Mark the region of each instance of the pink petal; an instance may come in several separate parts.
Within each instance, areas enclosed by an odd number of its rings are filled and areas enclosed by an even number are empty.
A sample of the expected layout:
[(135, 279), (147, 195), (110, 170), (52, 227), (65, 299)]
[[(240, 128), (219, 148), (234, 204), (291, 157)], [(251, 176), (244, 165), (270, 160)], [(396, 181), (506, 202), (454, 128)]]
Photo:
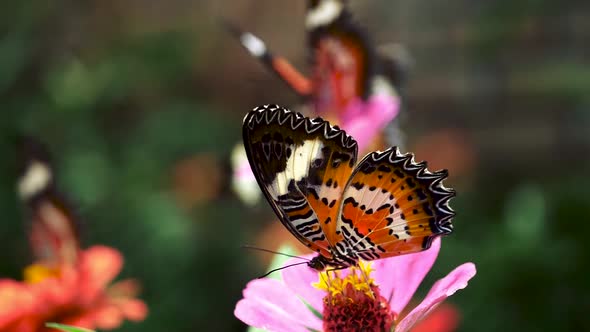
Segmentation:
[(440, 238), (435, 238), (430, 249), (418, 253), (392, 257), (376, 261), (373, 266), (375, 270), (373, 275), (376, 282), (380, 289), (381, 295), (390, 300), (390, 304), (392, 311), (398, 314), (403, 310), (411, 299), (420, 284), (433, 265), (439, 252), (441, 243)]
[(279, 280), (267, 278), (265, 279), (258, 279), (251, 281), (243, 291), (244, 298), (237, 303), (234, 313), (236, 317), (248, 325), (272, 331), (285, 332), (306, 332), (311, 328), (320, 330), (322, 326), (321, 320), (315, 316), (297, 296)]
[(27, 318), (21, 320), (10, 325), (10, 327), (6, 328), (2, 328), (2, 332), (38, 332), (38, 327), (40, 323), (40, 322), (33, 318), (33, 319), (27, 317)]
[(80, 287), (84, 300), (90, 300), (105, 290), (107, 285), (115, 278), (120, 271), (123, 265), (123, 258), (119, 251), (112, 248), (104, 246), (94, 246), (82, 252), (80, 263), (80, 272), (84, 278)]
[(74, 267), (67, 265), (62, 265), (59, 277), (49, 277), (37, 283), (32, 284), (29, 286), (35, 297), (38, 301), (36, 311), (51, 310), (55, 307), (63, 306), (76, 300), (78, 295), (78, 286), (79, 276), (77, 271)]
[(108, 293), (113, 297), (125, 297), (130, 298), (137, 297), (141, 290), (141, 284), (137, 280), (133, 279), (125, 279), (110, 285), (108, 289)]
[(95, 326), (100, 329), (107, 330), (111, 330), (117, 328), (122, 324), (124, 319), (123, 314), (117, 306), (113, 305), (104, 305), (93, 312), (92, 317), (94, 321)]
[(355, 138), (358, 144), (359, 151), (362, 153), (381, 132), (386, 127), (388, 123), (396, 117), (400, 109), (400, 102), (398, 98), (394, 96), (382, 94), (371, 96), (365, 103), (359, 100), (351, 102), (341, 120), (342, 128), (350, 135)]
[[(312, 286), (312, 283), (316, 283), (319, 279), (319, 275), (317, 271), (312, 269), (305, 265), (301, 265), (287, 268), (281, 271), (283, 281), (290, 289), (307, 303), (320, 313), (323, 313), (323, 299), (326, 295), (325, 291), (316, 288)], [(284, 264), (286, 265), (292, 264), (302, 261), (295, 259), (290, 259)], [(307, 255), (303, 258), (312, 259), (315, 255)]]
[(127, 301), (126, 301), (120, 305), (120, 309), (123, 313), (126, 318), (132, 321), (138, 322), (142, 321), (146, 318), (148, 313), (148, 309), (147, 305), (143, 301), (136, 299), (132, 299)]
[(6, 324), (10, 324), (14, 321), (24, 316), (28, 315), (33, 308), (35, 300), (33, 294), (24, 284), (8, 279), (0, 279), (0, 329), (4, 329)]
[(436, 282), (431, 289), (425, 299), (404, 318), (399, 323), (396, 328), (396, 332), (403, 332), (408, 331), (418, 322), (422, 319), (434, 308), (448, 297), (452, 295), (458, 290), (465, 288), (467, 286), (467, 282), (476, 274), (476, 269), (474, 263), (465, 263), (454, 270), (445, 277)]

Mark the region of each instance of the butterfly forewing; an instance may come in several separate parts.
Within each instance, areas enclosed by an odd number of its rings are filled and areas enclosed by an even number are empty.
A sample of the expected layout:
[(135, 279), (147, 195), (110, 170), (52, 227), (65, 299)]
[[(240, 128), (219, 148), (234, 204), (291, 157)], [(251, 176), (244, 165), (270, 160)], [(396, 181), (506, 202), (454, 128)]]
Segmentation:
[(335, 230), (337, 218), (337, 212), (345, 185), (356, 161), (357, 151), (356, 141), (336, 127), (331, 127), (328, 122), (321, 119), (310, 119), (275, 105), (267, 105), (253, 109), (244, 119), (243, 133), (246, 152), (256, 178), (262, 190), (283, 224), (298, 240), (326, 257), (330, 257), (333, 244), (340, 240), (337, 236)]
[(59, 196), (47, 196), (43, 200), (39, 200), (31, 210), (30, 239), (34, 256), (38, 259), (50, 262), (74, 262), (78, 253), (79, 243), (77, 227), (72, 213)]
[(342, 234), (346, 241), (336, 248), (342, 253), (353, 251), (361, 258), (369, 260), (415, 252), (427, 249), (435, 236), (449, 234), (452, 230), (451, 219), (455, 214), (448, 206), (449, 199), (454, 196), (454, 191), (444, 187), (441, 182), (446, 176), (446, 171), (432, 173), (426, 170), (426, 163), (415, 163), (411, 154), (402, 155), (395, 147), (382, 152), (374, 152), (366, 156), (355, 169), (348, 183), (343, 195), (337, 232)]

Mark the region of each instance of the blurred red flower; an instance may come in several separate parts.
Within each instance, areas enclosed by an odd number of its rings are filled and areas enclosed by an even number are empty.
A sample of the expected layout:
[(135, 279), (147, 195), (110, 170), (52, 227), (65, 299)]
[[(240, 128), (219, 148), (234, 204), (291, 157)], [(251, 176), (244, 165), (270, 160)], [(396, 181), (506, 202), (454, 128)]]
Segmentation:
[(416, 324), (411, 330), (411, 332), (451, 332), (456, 331), (459, 325), (460, 317), (459, 311), (454, 305), (443, 303), (433, 310), (421, 321)]
[(94, 246), (88, 249), (80, 251), (76, 264), (63, 263), (58, 268), (42, 263), (36, 263), (26, 268), (24, 273), (25, 277), (23, 282), (7, 279), (0, 279), (0, 330), (7, 332), (38, 332), (54, 330), (44, 326), (46, 322), (55, 322), (93, 329), (112, 329), (121, 325), (124, 319), (140, 321), (146, 318), (147, 308), (144, 302), (135, 298), (139, 288), (134, 280), (126, 280), (111, 284), (110, 283), (121, 270), (123, 263), (123, 257), (117, 250), (104, 246)]

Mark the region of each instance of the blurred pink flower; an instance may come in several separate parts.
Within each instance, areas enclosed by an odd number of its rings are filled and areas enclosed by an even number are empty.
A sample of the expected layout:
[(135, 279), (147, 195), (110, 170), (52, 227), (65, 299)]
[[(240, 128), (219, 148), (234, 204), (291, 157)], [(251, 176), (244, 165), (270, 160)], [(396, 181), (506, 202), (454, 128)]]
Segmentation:
[(75, 264), (64, 263), (59, 266), (50, 266), (39, 263), (29, 266), (25, 271), (25, 282), (20, 282), (9, 279), (0, 279), (0, 331), (9, 332), (32, 332), (55, 331), (45, 327), (45, 323), (54, 322), (87, 328), (114, 329), (121, 325), (124, 319), (140, 321), (146, 318), (147, 308), (144, 302), (136, 298), (139, 287), (134, 280), (124, 280), (110, 285), (123, 266), (123, 257), (117, 250), (104, 246), (94, 246), (85, 250), (81, 250)]
[[(243, 291), (244, 298), (237, 303), (234, 313), (236, 317), (249, 325), (270, 331), (285, 332), (308, 331), (312, 329), (320, 331), (353, 331), (360, 326), (369, 330), (390, 330), (393, 324), (396, 332), (404, 332), (409, 331), (443, 301), (457, 291), (466, 287), (468, 282), (476, 273), (475, 264), (465, 263), (455, 269), (445, 277), (436, 282), (422, 302), (403, 317), (399, 315), (407, 305), (437, 257), (440, 247), (440, 239), (436, 239), (430, 249), (419, 253), (395, 257), (374, 261), (372, 268), (359, 267), (366, 276), (362, 278), (354, 276), (357, 272), (345, 271), (334, 278), (325, 274), (319, 279), (317, 271), (304, 266), (291, 267), (282, 271), (282, 280), (268, 278), (252, 280)], [(323, 316), (323, 320), (311, 311), (308, 305)], [(322, 290), (322, 282), (312, 285), (321, 280), (330, 291)], [(286, 264), (298, 262), (294, 260)]]
[(398, 115), (400, 108), (400, 100), (397, 96), (390, 94), (378, 94), (371, 96), (366, 102), (359, 99), (352, 101), (341, 116), (336, 122), (337, 124), (357, 141), (359, 151), (362, 156), (373, 141), (380, 136), (384, 128)]

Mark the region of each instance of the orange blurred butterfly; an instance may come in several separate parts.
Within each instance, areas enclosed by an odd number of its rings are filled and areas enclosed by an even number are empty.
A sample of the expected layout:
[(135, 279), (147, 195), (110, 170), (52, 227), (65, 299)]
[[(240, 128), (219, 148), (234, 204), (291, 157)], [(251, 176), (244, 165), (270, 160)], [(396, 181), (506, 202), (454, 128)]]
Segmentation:
[(311, 67), (311, 75), (307, 76), (302, 73), (281, 55), (271, 52), (264, 41), (254, 34), (244, 31), (232, 23), (225, 22), (228, 30), (238, 38), (242, 46), (282, 80), (296, 93), (312, 105), (316, 115), (340, 117), (349, 105), (357, 99), (365, 101), (372, 95), (386, 92), (398, 98), (404, 82), (407, 60), (404, 52), (396, 52), (392, 54), (390, 50), (381, 50), (373, 44), (369, 35), (355, 20), (345, 1), (341, 0), (308, 0), (305, 22)]

